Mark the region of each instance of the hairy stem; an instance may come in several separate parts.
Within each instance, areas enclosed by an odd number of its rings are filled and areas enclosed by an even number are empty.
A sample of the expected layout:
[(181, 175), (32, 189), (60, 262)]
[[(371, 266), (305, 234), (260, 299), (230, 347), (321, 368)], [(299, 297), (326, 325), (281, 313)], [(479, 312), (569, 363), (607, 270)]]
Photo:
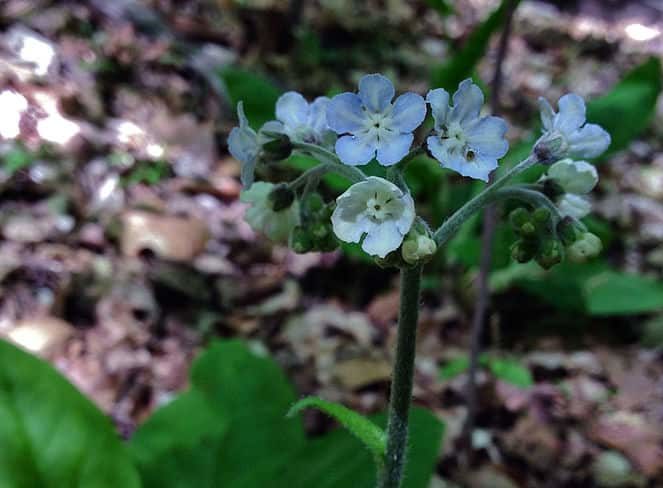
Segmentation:
[(509, 186), (498, 191), (495, 196), (498, 200), (515, 199), (528, 203), (533, 207), (544, 207), (551, 211), (553, 218), (553, 223), (557, 224), (562, 218), (557, 207), (547, 196), (540, 192), (521, 185), (516, 186)]
[(439, 227), (434, 234), (434, 238), (439, 248), (450, 239), (467, 219), (476, 212), (495, 199), (495, 193), (507, 184), (510, 179), (531, 167), (539, 161), (536, 156), (532, 155), (522, 161), (512, 168), (505, 174), (460, 208)]
[(396, 356), (392, 380), (387, 431), (387, 447), (383, 469), (379, 477), (378, 488), (397, 488), (401, 486), (406, 459), (408, 432), (408, 420), (412, 394), (416, 339), (419, 305), (421, 274), (421, 266), (401, 269), (400, 302)]

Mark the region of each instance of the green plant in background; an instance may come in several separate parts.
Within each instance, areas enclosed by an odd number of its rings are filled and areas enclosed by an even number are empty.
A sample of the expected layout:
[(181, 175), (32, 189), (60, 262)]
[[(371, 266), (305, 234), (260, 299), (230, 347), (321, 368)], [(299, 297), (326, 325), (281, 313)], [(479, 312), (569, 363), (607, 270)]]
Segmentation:
[[(256, 230), (270, 237), (278, 228), (279, 240), (289, 231), (291, 246), (298, 251), (324, 250), (312, 244), (332, 234), (341, 242), (357, 244), (381, 266), (393, 266), (401, 270), (400, 305), (397, 342), (386, 432), (382, 433), (366, 419), (346, 409), (318, 399), (306, 399), (294, 409), (312, 405), (337, 418), (371, 450), (377, 467), (377, 487), (400, 488), (407, 459), (409, 413), (411, 400), (422, 267), (485, 205), (513, 199), (531, 209), (517, 208), (510, 216), (518, 240), (513, 244), (513, 255), (520, 263), (534, 259), (546, 270), (563, 261), (566, 255), (578, 262), (597, 255), (601, 249), (600, 240), (578, 219), (589, 214), (588, 201), (577, 195), (589, 192), (597, 184), (598, 174), (589, 163), (564, 158), (595, 158), (610, 146), (610, 136), (598, 125), (586, 123), (584, 100), (573, 93), (560, 98), (557, 112), (545, 99), (540, 100), (543, 132), (526, 157), (470, 199), (436, 228), (416, 213), (415, 203), (404, 175), (405, 166), (425, 150), (439, 165), (463, 176), (486, 182), (508, 150), (506, 121), (498, 117), (480, 115), (484, 94), (469, 78), (461, 82), (452, 97), (443, 87), (430, 90), (425, 99), (412, 92), (395, 97), (394, 84), (378, 73), (360, 78), (358, 93), (342, 93), (331, 99), (319, 98), (309, 104), (300, 93), (287, 92), (276, 100), (276, 120), (265, 122), (257, 132), (251, 128), (240, 101), (237, 106), (240, 125), (229, 134), (229, 152), (241, 162), (245, 199), (252, 204), (248, 211), (248, 221)], [(254, 183), (255, 175), (265, 164), (287, 159), (293, 151), (317, 161), (296, 179), (276, 184)], [(317, 189), (323, 176), (334, 172), (352, 183), (335, 201), (325, 203)], [(537, 184), (512, 184), (511, 180), (534, 166), (550, 166)], [(429, 107), (435, 126), (426, 134), (424, 144), (414, 145), (414, 132), (423, 122)], [(513, 375), (514, 367), (510, 363), (491, 361), (487, 365), (496, 375)], [(385, 169), (383, 176), (368, 175), (358, 168), (374, 161)], [(329, 209), (313, 219), (310, 212), (302, 212), (313, 194), (318, 209)]]

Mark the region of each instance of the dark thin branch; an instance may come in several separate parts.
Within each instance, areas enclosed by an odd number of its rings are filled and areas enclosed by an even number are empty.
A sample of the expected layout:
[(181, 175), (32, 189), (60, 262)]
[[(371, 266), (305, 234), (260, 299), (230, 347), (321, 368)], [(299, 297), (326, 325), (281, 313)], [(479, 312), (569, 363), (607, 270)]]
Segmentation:
[[(466, 392), (467, 416), (461, 436), (461, 442), (467, 449), (467, 458), (469, 462), (472, 450), (471, 437), (475, 427), (475, 422), (478, 405), (476, 378), (478, 366), (478, 360), (481, 350), (481, 338), (483, 333), (486, 311), (489, 305), (490, 294), (488, 280), (492, 259), (492, 248), (497, 216), (495, 205), (491, 204), (486, 207), (484, 211), (481, 244), (480, 267), (476, 282), (477, 292), (477, 299), (472, 322), (468, 377)], [(494, 73), (491, 85), (492, 91), (490, 102), (491, 111), (496, 116), (500, 111), (500, 99), (503, 77), (503, 64), (507, 54), (509, 41), (511, 33), (513, 16), (517, 5), (516, 0), (508, 0), (504, 24), (499, 41)], [(493, 178), (491, 174), (491, 183)]]

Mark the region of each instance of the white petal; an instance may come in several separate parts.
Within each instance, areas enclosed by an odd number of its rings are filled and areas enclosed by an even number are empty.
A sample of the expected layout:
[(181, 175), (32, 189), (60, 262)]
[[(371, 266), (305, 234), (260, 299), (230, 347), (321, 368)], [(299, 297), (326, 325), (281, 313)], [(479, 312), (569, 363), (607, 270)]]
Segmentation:
[(362, 108), (362, 103), (360, 98), (356, 94), (350, 93), (342, 93), (331, 99), (327, 108), (327, 122), (330, 128), (338, 134), (351, 133), (360, 130), (365, 124), (366, 115)]
[(570, 159), (564, 159), (553, 164), (548, 171), (548, 177), (553, 179), (568, 193), (572, 193), (580, 195), (589, 193), (595, 187), (598, 182), (598, 174), (596, 168), (591, 164), (585, 161), (574, 161)]
[(394, 86), (390, 80), (381, 74), (370, 74), (362, 77), (359, 82), (359, 96), (366, 107), (371, 111), (376, 113), (383, 112), (385, 108), (389, 105), (394, 96), (395, 92)]
[(398, 229), (395, 221), (386, 221), (376, 227), (367, 234), (362, 244), (362, 249), (370, 255), (378, 256), (384, 258), (388, 253), (397, 249), (403, 241), (404, 235)]
[(446, 123), (449, 110), (449, 93), (445, 90), (439, 87), (438, 89), (430, 90), (426, 97), (426, 101), (431, 107), (431, 111), (435, 124), (435, 129), (440, 131), (440, 127)]
[(541, 122), (545, 130), (550, 130), (553, 128), (553, 124), (555, 113), (549, 102), (543, 97), (539, 97), (538, 102), (539, 102)]
[(554, 118), (554, 127), (564, 134), (568, 135), (575, 131), (583, 125), (586, 119), (586, 111), (584, 99), (576, 94), (570, 93), (561, 97), (558, 103), (559, 111)]
[(571, 134), (568, 138), (568, 142), (570, 146), (569, 150), (572, 156), (579, 157), (593, 158), (600, 155), (607, 150), (610, 145), (611, 141), (610, 135), (602, 128), (595, 124), (586, 124), (585, 126)]
[(377, 139), (373, 136), (363, 135), (347, 135), (340, 138), (336, 141), (335, 148), (337, 154), (343, 163), (350, 165), (361, 165), (366, 164), (371, 161), (375, 155), (377, 144)]
[(413, 141), (414, 136), (411, 132), (407, 134), (398, 134), (386, 140), (380, 140), (377, 146), (377, 161), (384, 166), (391, 166), (401, 161), (408, 153)]
[(415, 207), (414, 202), (410, 194), (404, 194), (401, 199), (401, 203), (403, 207), (402, 212), (400, 218), (396, 222), (398, 230), (404, 235), (409, 232), (414, 222), (415, 216)]
[(466, 123), (471, 120), (478, 117), (484, 101), (483, 95), (478, 86), (473, 83), (471, 79), (467, 79), (460, 83), (458, 90), (453, 94), (453, 102), (454, 106), (451, 112), (450, 119), (458, 122), (462, 124)]
[(424, 100), (420, 95), (409, 92), (399, 96), (394, 103), (393, 109), (391, 113), (392, 123), (393, 128), (401, 132), (405, 133), (414, 131), (423, 121), (426, 115), (426, 105)]
[(578, 219), (583, 218), (591, 212), (591, 203), (586, 199), (578, 195), (568, 193), (564, 195), (557, 203), (557, 206), (561, 216), (564, 217), (569, 216)]
[(290, 129), (295, 129), (306, 124), (309, 116), (309, 104), (301, 94), (293, 91), (289, 91), (279, 97), (276, 104), (276, 115), (277, 119), (284, 123)]
[(494, 158), (500, 158), (504, 156), (508, 150), (508, 143), (504, 137), (508, 128), (506, 122), (499, 117), (489, 116), (477, 120), (477, 122), (471, 124), (466, 131), (466, 135), (469, 144), (475, 152), (479, 152), (485, 156), (490, 156)]

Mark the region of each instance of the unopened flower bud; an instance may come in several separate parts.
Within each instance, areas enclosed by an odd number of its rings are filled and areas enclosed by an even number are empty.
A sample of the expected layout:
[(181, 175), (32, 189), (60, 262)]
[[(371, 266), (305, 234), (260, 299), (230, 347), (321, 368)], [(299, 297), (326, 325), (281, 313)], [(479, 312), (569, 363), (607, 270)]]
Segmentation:
[(426, 233), (418, 233), (417, 231), (409, 233), (402, 245), (402, 256), (405, 262), (412, 265), (430, 259), (435, 253), (437, 249), (437, 246), (434, 240)]
[(569, 147), (565, 137), (561, 134), (557, 132), (546, 132), (536, 143), (534, 147), (534, 153), (539, 163), (546, 164), (550, 164), (559, 159), (567, 155)]
[(600, 239), (594, 233), (586, 232), (577, 240), (567, 248), (567, 255), (572, 262), (583, 262), (590, 258), (597, 256), (602, 249), (602, 244)]
[(569, 217), (566, 217), (560, 221), (557, 226), (557, 234), (564, 246), (569, 246), (577, 240), (578, 236), (578, 232), (576, 228), (576, 224), (573, 219)]
[(274, 211), (277, 212), (284, 210), (290, 207), (295, 199), (295, 193), (291, 190), (287, 184), (280, 184), (275, 186), (269, 195), (269, 200), (271, 204)]
[(535, 225), (530, 221), (529, 221), (525, 223), (518, 229), (519, 233), (525, 237), (532, 237), (536, 235), (537, 231), (537, 229)]
[(270, 133), (270, 136), (275, 135), (274, 139), (267, 142), (262, 145), (264, 155), (267, 160), (278, 161), (288, 158), (290, 156), (293, 147), (291, 142), (287, 135), (283, 134), (274, 134)]
[(550, 221), (551, 217), (551, 213), (549, 209), (544, 207), (538, 207), (533, 213), (533, 218), (536, 223), (541, 224), (546, 224)]
[(536, 253), (537, 249), (537, 244), (535, 241), (527, 240), (517, 240), (511, 247), (511, 252), (513, 259), (520, 263), (525, 263), (533, 259)]
[(530, 222), (530, 212), (523, 208), (524, 207), (520, 207), (513, 210), (509, 215), (509, 219), (514, 229), (519, 229), (526, 223)]
[(561, 262), (563, 255), (563, 250), (560, 243), (555, 239), (550, 239), (543, 242), (539, 253), (536, 259), (537, 263), (544, 269), (549, 269)]
[(292, 250), (296, 253), (303, 254), (311, 251), (313, 247), (313, 243), (308, 231), (301, 226), (297, 226), (291, 232), (289, 245)]

